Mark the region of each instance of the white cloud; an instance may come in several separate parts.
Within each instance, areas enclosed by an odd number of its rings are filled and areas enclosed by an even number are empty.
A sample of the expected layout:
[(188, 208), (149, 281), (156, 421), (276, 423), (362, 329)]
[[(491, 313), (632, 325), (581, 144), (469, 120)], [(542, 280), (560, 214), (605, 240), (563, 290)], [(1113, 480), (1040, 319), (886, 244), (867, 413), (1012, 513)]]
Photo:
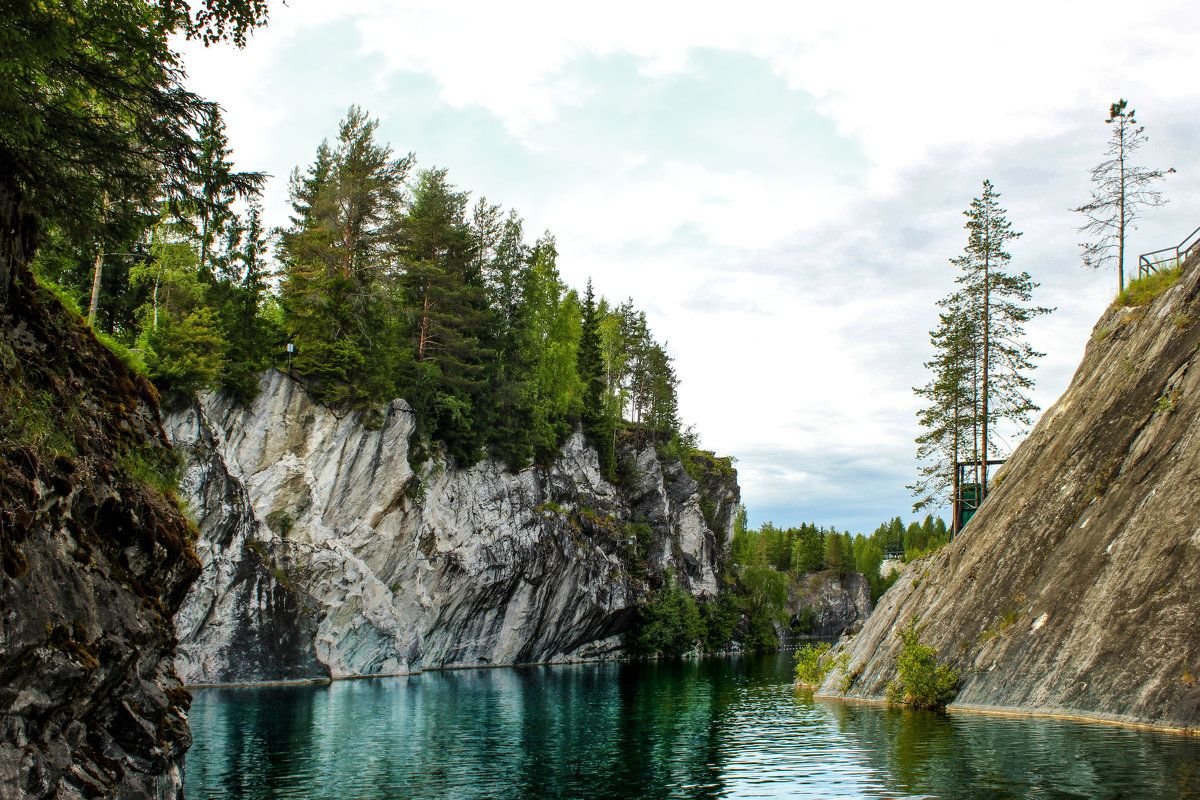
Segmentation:
[[(962, 247), (961, 213), (986, 176), (994, 179), (1023, 238), (1014, 249), (1015, 263), (1044, 283), (1038, 299), (1060, 310), (1029, 328), (1034, 346), (1046, 352), (1037, 398), (1045, 407), (1065, 387), (1096, 316), (1110, 295), (1110, 278), (1079, 271), (1072, 207), (1086, 197), (1086, 169), (1104, 148), (1107, 103), (1129, 96), (1152, 135), (1146, 158), (1168, 154), (1180, 172), (1167, 188), (1174, 204), (1147, 217), (1133, 248), (1173, 241), (1200, 223), (1200, 181), (1187, 162), (1195, 154), (1200, 15), (1192, 3), (1052, 3), (1021, 0), (1001, 6), (961, 3), (612, 2), (601, 4), (289, 0), (242, 53), (187, 48), (193, 85), (225, 105), (235, 150), (245, 166), (275, 172), (267, 211), (283, 222), (286, 171), (307, 161), (351, 101), (380, 113), (397, 147), (446, 164), (457, 181), (523, 211), (531, 234), (549, 226), (559, 237), (562, 268), (573, 285), (592, 275), (601, 291), (615, 298), (634, 295), (674, 354), (683, 383), (682, 408), (710, 446), (739, 456), (748, 504), (845, 525), (821, 512), (869, 520), (904, 512), (915, 435), (913, 386), (922, 382), (934, 300), (950, 288), (946, 260)], [(629, 137), (608, 114), (612, 88), (580, 65), (631, 57), (647, 87), (694, 78), (699, 52), (735, 52), (758, 60), (795, 92), (769, 95), (810, 115), (785, 132), (766, 108), (744, 121), (710, 108), (702, 123), (771, 156), (760, 163), (732, 163), (717, 152), (677, 152), (653, 136)], [(860, 160), (836, 164), (825, 147), (839, 133)], [(619, 125), (652, 128), (664, 119), (647, 111), (620, 117)], [(486, 169), (488, 159), (509, 159), (519, 166), (503, 174)], [(421, 79), (430, 93), (416, 98), (397, 88)], [(743, 92), (776, 91), (758, 77)], [(315, 87), (292, 86), (300, 70)]]

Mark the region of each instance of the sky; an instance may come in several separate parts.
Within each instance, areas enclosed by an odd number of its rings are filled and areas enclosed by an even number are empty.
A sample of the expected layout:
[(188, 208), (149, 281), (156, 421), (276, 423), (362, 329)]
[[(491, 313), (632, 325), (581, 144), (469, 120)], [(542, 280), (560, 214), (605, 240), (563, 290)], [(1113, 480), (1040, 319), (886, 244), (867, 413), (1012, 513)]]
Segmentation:
[(1089, 200), (1088, 170), (1102, 159), (1111, 128), (1103, 123), (1113, 100), (1128, 98), (1150, 140), (1137, 157), (1144, 167), (1177, 169), (1162, 186), (1169, 205), (1146, 211), (1128, 242), (1133, 254), (1175, 244), (1200, 224), (1200, 5), (1190, 2), (861, 2), (857, 3), (757, 2), (432, 2), (291, 0), (271, 3), (269, 27), (256, 32), (244, 50), (183, 44), (190, 88), (222, 104), (238, 167), (271, 173), (264, 200), (268, 224), (287, 223), (287, 176), (307, 164), (353, 103), (380, 120), (380, 137), (424, 167), (446, 167), (452, 184), (522, 214), (530, 239), (549, 229), (557, 237), (560, 270), (566, 283), (580, 289), (588, 278), (612, 301), (632, 296), (673, 357), (679, 376), (681, 417), (698, 430), (703, 447), (734, 457), (751, 523), (815, 523), (866, 533), (893, 516), (911, 519), (918, 403), (911, 388), (924, 384), (937, 299), (953, 290), (950, 262), (967, 242), (962, 213), (990, 178), (1020, 238), (1011, 245), (1012, 269), (1028, 271), (1039, 284), (1034, 301), (1057, 310), (1028, 326), (1029, 341), (1041, 353), (1034, 399), (1045, 410), (1066, 388), (1098, 317), (1116, 292), (1116, 274), (1081, 268), (1078, 206)]

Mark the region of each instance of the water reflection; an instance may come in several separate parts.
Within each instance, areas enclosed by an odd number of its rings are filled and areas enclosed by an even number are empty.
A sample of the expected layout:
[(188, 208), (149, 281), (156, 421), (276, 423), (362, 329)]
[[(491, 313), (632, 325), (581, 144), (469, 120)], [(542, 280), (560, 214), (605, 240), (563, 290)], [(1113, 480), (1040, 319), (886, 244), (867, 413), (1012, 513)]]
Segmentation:
[(198, 691), (190, 718), (196, 740), (187, 762), (188, 798), (743, 798), (1026, 797), (1069, 798), (1200, 797), (1200, 741), (1060, 722), (917, 714), (817, 702), (790, 687), (790, 656), (756, 659), (725, 659), (640, 665), (621, 664), (441, 672), (401, 678), (342, 682), (327, 686)]
[(839, 731), (861, 741), (875, 743), (868, 752), (874, 768), (891, 776), (897, 791), (932, 794), (945, 800), (973, 798), (1187, 798), (1200, 797), (1200, 743), (1196, 739), (1049, 719), (987, 717), (958, 714), (947, 716), (830, 703)]

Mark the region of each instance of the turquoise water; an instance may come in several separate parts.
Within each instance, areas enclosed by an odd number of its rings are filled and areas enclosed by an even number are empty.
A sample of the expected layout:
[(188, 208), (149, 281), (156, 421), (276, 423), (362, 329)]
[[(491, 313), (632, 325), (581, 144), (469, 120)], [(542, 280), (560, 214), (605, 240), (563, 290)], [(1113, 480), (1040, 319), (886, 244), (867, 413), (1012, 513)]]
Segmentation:
[(1200, 740), (1059, 721), (935, 715), (814, 701), (790, 686), (791, 657), (780, 656), (649, 664), (619, 664), (432, 672), (410, 677), (338, 682), (329, 686), (197, 690), (190, 718), (195, 741), (187, 760), (187, 798), (742, 798), (1200, 798)]

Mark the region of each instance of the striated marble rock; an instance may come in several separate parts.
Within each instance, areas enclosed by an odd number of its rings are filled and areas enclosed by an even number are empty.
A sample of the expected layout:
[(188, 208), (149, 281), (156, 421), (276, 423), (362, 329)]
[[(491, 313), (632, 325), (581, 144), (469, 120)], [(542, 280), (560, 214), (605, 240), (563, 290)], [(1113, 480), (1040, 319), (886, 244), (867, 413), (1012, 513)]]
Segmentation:
[(630, 487), (617, 488), (601, 478), (596, 454), (575, 434), (550, 468), (510, 473), (491, 460), (460, 470), (437, 456), (414, 472), (407, 459), (414, 412), (398, 399), (370, 426), (356, 413), (338, 414), (313, 402), (301, 384), (277, 371), (262, 376), (261, 394), (249, 407), (212, 393), (165, 421), (170, 437), (188, 460), (183, 486), (202, 533), (196, 549), (204, 568), (176, 619), (180, 642), (177, 666), (186, 683), (245, 682), (403, 673), (434, 667), (564, 661), (617, 655), (636, 602), (670, 570), (697, 596), (716, 593), (739, 496), (735, 474), (705, 472), (703, 458), (697, 464), (703, 487), (677, 463), (661, 464), (652, 447), (636, 454), (638, 476)]
[[(937, 554), (908, 565), (859, 634), (848, 645), (851, 697), (880, 697), (893, 676), (900, 644), (895, 632), (917, 617), (924, 639), (958, 670), (963, 684), (954, 706), (1037, 711), (1184, 728), (1200, 724), (1200, 260), (1193, 256), (1178, 283), (1146, 307), (1109, 309), (1101, 319), (1071, 384), (997, 476), (992, 493), (961, 536)], [(842, 674), (835, 669), (820, 691), (839, 696)]]

